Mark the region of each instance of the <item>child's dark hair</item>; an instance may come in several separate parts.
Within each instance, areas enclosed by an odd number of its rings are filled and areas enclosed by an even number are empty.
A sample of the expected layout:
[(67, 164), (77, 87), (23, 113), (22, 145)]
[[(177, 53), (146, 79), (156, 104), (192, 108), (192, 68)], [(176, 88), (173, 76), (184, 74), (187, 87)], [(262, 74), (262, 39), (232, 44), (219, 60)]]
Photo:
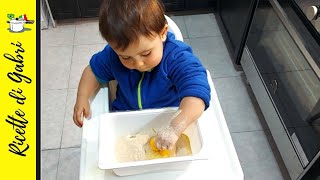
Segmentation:
[(99, 20), (99, 29), (101, 34), (106, 41), (114, 46), (114, 48), (118, 48), (122, 50), (126, 49), (129, 45), (137, 40), (140, 35), (151, 37), (156, 34), (153, 33), (160, 34), (166, 24), (166, 20), (164, 16), (164, 7), (160, 0), (104, 0), (101, 5), (100, 9)]

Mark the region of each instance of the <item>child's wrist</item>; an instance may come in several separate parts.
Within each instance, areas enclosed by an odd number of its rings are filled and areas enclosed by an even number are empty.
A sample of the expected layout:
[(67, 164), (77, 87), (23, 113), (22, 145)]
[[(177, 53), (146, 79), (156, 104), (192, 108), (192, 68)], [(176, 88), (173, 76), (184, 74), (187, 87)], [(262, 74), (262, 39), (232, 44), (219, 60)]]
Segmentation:
[(185, 129), (185, 123), (183, 120), (182, 122), (176, 123), (170, 123), (170, 127), (169, 128), (179, 137)]
[(89, 96), (85, 94), (77, 94), (77, 99), (80, 100), (78, 99), (88, 100), (89, 98)]

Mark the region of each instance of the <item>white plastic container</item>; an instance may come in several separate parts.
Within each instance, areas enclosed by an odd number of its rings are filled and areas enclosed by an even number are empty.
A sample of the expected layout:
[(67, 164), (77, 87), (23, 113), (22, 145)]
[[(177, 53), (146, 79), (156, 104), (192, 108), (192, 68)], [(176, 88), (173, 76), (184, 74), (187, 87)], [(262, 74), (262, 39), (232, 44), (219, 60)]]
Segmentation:
[(207, 160), (207, 155), (206, 151), (202, 151), (203, 142), (200, 129), (197, 122), (192, 124), (183, 132), (189, 137), (192, 151), (193, 154), (189, 156), (184, 156), (140, 161), (120, 163), (116, 161), (115, 150), (116, 141), (121, 137), (138, 133), (147, 129), (160, 128), (168, 124), (172, 116), (177, 112), (177, 108), (166, 108), (164, 109), (159, 109), (136, 111), (123, 112), (111, 113), (107, 113), (99, 117), (100, 124), (99, 127), (99, 156), (98, 165), (100, 169), (111, 169), (119, 176), (124, 176), (157, 171), (180, 170), (185, 169), (191, 161), (200, 160)]

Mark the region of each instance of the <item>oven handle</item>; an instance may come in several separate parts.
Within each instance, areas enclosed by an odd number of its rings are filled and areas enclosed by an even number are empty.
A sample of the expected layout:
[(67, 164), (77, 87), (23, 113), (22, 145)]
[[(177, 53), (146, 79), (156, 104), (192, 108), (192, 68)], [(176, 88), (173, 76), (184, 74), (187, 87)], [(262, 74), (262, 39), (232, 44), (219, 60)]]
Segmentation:
[(272, 88), (272, 94), (274, 95), (276, 92), (278, 88), (278, 84), (276, 79), (273, 79), (271, 83), (270, 84)]

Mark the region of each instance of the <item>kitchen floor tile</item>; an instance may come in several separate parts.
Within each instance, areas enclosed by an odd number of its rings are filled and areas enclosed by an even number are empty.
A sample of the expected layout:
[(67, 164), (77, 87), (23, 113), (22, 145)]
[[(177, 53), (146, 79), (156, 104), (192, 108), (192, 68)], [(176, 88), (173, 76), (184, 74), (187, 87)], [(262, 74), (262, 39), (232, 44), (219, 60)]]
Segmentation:
[(190, 38), (204, 37), (213, 36), (220, 36), (222, 35), (217, 24), (216, 19), (215, 19), (213, 14), (202, 14), (198, 15), (194, 15), (184, 16), (186, 27), (189, 39)]
[(65, 149), (61, 149), (57, 174), (57, 180), (77, 180), (79, 179), (80, 165), (80, 155), (81, 153), (80, 148), (69, 148)]
[(56, 149), (61, 147), (61, 141), (63, 125), (63, 121), (57, 120), (59, 121), (42, 121), (41, 124), (41, 150), (52, 149)]
[(42, 57), (41, 62), (42, 60), (41, 68), (42, 66), (41, 73), (41, 81), (43, 89), (41, 90), (61, 89), (66, 88), (68, 87), (70, 68), (73, 49), (73, 47), (71, 46), (56, 46), (58, 47), (52, 46), (46, 48), (46, 50), (42, 50)]
[(78, 88), (79, 83), (84, 69), (89, 65), (87, 61), (87, 63), (83, 62), (75, 62), (73, 63), (72, 63), (70, 72), (69, 85), (68, 87), (71, 88)]
[(88, 20), (82, 20), (78, 22), (77, 22), (76, 26), (74, 43), (75, 45), (84, 44), (89, 44), (106, 43), (106, 42), (102, 37), (99, 32), (98, 19), (96, 18), (91, 18)]
[(255, 131), (251, 132), (231, 133), (231, 136), (233, 140), (234, 145), (236, 149), (237, 154), (241, 164), (248, 164), (257, 162), (276, 161), (273, 154), (272, 150), (267, 140), (265, 133), (262, 131)]
[(41, 111), (42, 117), (41, 121), (63, 121), (65, 115), (65, 111), (67, 96), (67, 90), (65, 89), (61, 89), (63, 90), (53, 90), (43, 91), (42, 94), (42, 106)]
[(74, 20), (70, 20), (68, 21), (64, 21), (60, 23), (58, 21), (56, 28), (49, 28), (41, 31), (41, 43), (42, 47), (52, 46), (69, 45), (73, 45), (74, 38), (75, 32), (75, 25)]
[(250, 98), (254, 99), (253, 94), (249, 94), (249, 88), (244, 81), (242, 77), (228, 77), (226, 78), (221, 78), (213, 79), (220, 103), (228, 126), (230, 132), (240, 132), (261, 130), (263, 129), (259, 119), (263, 117), (257, 103)]
[(91, 58), (94, 54), (99, 52), (102, 51), (106, 44), (95, 44), (91, 45), (75, 45), (74, 48), (70, 73), (69, 84), (69, 88), (77, 88), (82, 74), (85, 67), (89, 65), (89, 62)]
[(61, 138), (64, 118), (65, 116), (65, 111), (67, 94), (67, 90), (65, 89), (63, 90), (57, 90), (43, 91), (42, 93), (42, 97), (41, 130), (41, 149), (47, 149), (60, 148)]
[(274, 161), (265, 160), (261, 161), (258, 161), (251, 163), (241, 165), (244, 172), (244, 180), (284, 180), (284, 179), (280, 171), (276, 162)]
[(74, 147), (80, 147), (81, 143), (82, 133), (82, 128), (80, 128), (74, 124), (73, 117), (73, 109), (76, 101), (77, 89), (69, 89), (68, 92), (68, 94), (66, 106), (66, 113), (64, 121), (63, 132), (62, 139), (61, 148)]
[(194, 52), (195, 55), (200, 59), (203, 64), (211, 73), (213, 78), (225, 77), (234, 76), (239, 76), (239, 74), (243, 71), (236, 69), (236, 68), (233, 64), (229, 54), (222, 38), (222, 36), (218, 37), (214, 37), (192, 38), (190, 39), (190, 43)]
[(94, 54), (99, 52), (102, 51), (107, 44), (107, 42), (98, 44), (82, 45), (74, 45), (73, 55), (72, 60), (72, 62), (85, 63), (89, 64), (89, 61)]
[(184, 16), (169, 16), (176, 24), (179, 28), (183, 36), (183, 38), (189, 38), (188, 33), (186, 28), (185, 19), (184, 21)]
[(56, 180), (57, 171), (58, 167), (58, 160), (60, 160), (56, 157), (59, 157), (60, 149), (56, 149), (54, 150), (47, 150), (41, 151), (41, 179), (46, 180)]

